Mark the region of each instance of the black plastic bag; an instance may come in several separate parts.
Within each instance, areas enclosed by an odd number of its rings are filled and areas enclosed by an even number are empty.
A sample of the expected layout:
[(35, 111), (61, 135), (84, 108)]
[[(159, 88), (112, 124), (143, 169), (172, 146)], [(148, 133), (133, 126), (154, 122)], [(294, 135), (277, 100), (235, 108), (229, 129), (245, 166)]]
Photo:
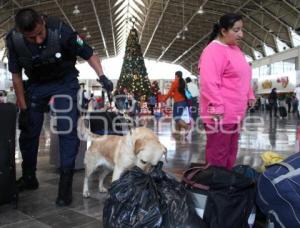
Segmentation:
[(158, 191), (159, 199), (160, 210), (163, 217), (162, 227), (184, 227), (183, 225), (186, 223), (189, 216), (189, 210), (187, 200), (188, 195), (183, 185), (174, 179), (169, 177), (166, 173), (162, 171), (162, 167), (163, 163), (161, 161), (150, 174), (154, 181), (156, 185)]
[(153, 171), (147, 174), (137, 167), (125, 172), (120, 179), (114, 182), (109, 190), (109, 197), (105, 202), (103, 213), (103, 223), (105, 228), (125, 228), (129, 227), (136, 228), (154, 228), (158, 227), (167, 228), (171, 227), (173, 228), (186, 227), (189, 217), (189, 208), (187, 202), (187, 193), (182, 184), (173, 179), (169, 178), (162, 170), (163, 163), (161, 161), (154, 169)]

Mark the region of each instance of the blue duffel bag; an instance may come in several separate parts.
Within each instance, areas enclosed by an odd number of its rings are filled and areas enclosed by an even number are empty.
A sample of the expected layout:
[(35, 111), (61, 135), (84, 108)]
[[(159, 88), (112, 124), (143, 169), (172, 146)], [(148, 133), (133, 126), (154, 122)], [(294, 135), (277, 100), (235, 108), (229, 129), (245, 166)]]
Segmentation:
[(296, 153), (283, 161), (283, 162), (269, 166), (265, 172), (259, 177), (257, 185), (257, 197), (256, 202), (259, 207), (263, 213), (267, 216), (270, 222), (274, 223), (276, 228), (279, 227), (293, 228), (300, 227), (300, 153)]

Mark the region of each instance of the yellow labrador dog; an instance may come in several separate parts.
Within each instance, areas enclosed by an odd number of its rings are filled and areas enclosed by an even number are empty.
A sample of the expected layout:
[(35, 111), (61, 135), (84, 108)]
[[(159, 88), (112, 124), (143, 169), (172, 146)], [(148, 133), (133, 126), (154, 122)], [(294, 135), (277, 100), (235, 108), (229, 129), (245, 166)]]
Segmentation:
[(147, 171), (152, 166), (157, 164), (161, 159), (164, 154), (166, 157), (167, 150), (165, 146), (160, 142), (156, 134), (150, 129), (143, 127), (136, 128), (130, 131), (132, 132), (124, 136), (106, 135), (101, 136), (92, 133), (85, 127), (83, 119), (80, 119), (78, 125), (78, 132), (86, 137), (88, 136), (91, 141), (91, 145), (87, 150), (85, 154), (85, 174), (83, 192), (83, 197), (90, 197), (88, 182), (91, 175), (100, 165), (105, 167), (100, 174), (99, 179), (99, 192), (107, 192), (107, 189), (103, 186), (103, 182), (108, 173), (113, 169), (113, 174), (112, 181), (118, 180), (123, 171), (132, 167), (137, 166), (143, 170)]

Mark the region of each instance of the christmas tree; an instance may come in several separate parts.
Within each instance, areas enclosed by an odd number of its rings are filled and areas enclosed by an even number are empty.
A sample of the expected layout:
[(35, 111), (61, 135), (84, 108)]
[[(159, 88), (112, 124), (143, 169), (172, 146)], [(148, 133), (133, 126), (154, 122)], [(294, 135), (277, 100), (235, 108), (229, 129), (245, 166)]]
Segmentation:
[(126, 46), (124, 59), (121, 72), (120, 77), (117, 84), (117, 89), (123, 88), (127, 88), (127, 90), (133, 94), (135, 98), (146, 100), (151, 93), (150, 88), (150, 81), (148, 77), (140, 45), (138, 39), (138, 34), (136, 29), (132, 28), (130, 31), (127, 41)]

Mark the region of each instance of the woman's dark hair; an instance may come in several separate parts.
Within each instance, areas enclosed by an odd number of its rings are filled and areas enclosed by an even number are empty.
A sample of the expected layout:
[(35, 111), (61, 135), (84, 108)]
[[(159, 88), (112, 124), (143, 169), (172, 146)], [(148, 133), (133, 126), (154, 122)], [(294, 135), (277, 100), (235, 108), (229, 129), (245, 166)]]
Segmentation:
[(185, 91), (186, 85), (185, 81), (182, 77), (182, 72), (180, 71), (176, 71), (175, 73), (176, 77), (177, 75), (179, 79), (179, 83), (178, 92), (181, 93), (185, 98)]
[(228, 30), (232, 28), (237, 21), (242, 20), (242, 16), (238, 14), (233, 13), (229, 13), (220, 17), (220, 18), (218, 22), (214, 24), (213, 29), (209, 37), (209, 43), (214, 40), (217, 36), (221, 34), (221, 29), (223, 29)]
[(34, 10), (30, 8), (23, 8), (18, 11), (15, 17), (15, 27), (21, 32), (29, 32), (33, 31), (38, 23), (42, 23), (43, 20), (42, 19), (41, 15)]
[(185, 80), (187, 84), (188, 83), (192, 82), (191, 78), (189, 77), (188, 76)]

